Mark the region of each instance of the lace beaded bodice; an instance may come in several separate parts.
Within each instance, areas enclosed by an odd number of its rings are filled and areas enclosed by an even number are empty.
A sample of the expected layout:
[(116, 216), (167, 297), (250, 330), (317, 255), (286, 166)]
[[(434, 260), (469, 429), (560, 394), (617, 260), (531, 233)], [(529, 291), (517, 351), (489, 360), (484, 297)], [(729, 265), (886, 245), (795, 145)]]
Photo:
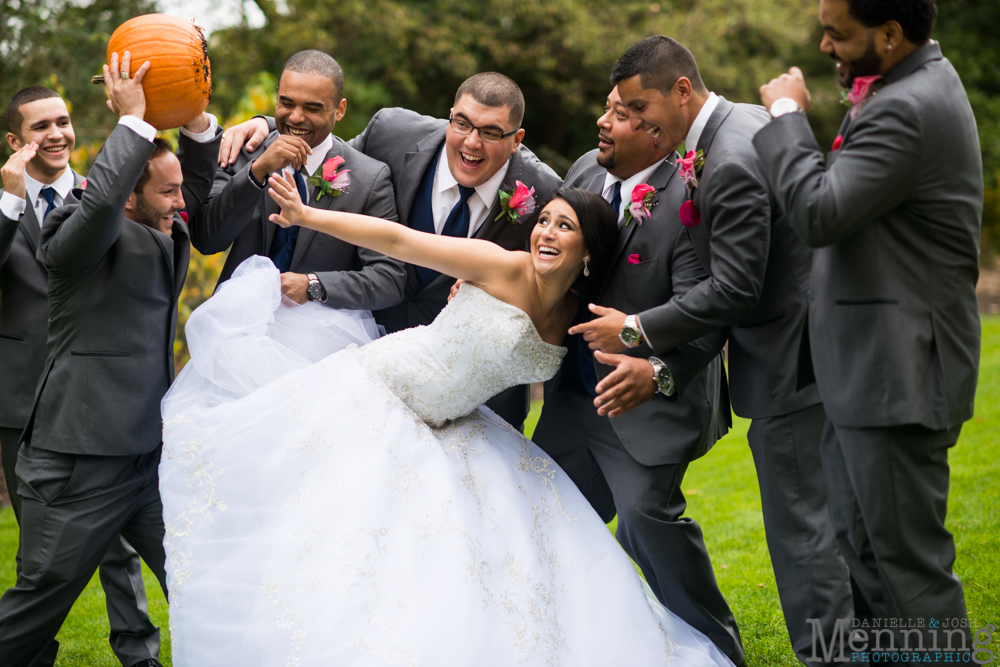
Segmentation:
[(438, 427), (467, 414), (504, 389), (517, 385), (548, 380), (558, 369), (567, 349), (543, 341), (526, 313), (469, 284), (464, 284), (458, 293), (431, 324), (401, 331), (367, 344), (358, 350), (363, 363), (380, 376), (390, 389), (427, 424)]

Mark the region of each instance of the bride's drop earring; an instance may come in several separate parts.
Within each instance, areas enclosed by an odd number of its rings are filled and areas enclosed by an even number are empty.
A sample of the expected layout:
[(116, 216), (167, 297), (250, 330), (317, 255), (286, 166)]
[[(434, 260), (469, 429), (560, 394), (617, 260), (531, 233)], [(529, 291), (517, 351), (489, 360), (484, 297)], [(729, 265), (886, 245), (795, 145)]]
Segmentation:
[(584, 259), (584, 265), (583, 274), (586, 278), (590, 276), (590, 272), (588, 264), (589, 258), (590, 260), (589, 256), (585, 258)]

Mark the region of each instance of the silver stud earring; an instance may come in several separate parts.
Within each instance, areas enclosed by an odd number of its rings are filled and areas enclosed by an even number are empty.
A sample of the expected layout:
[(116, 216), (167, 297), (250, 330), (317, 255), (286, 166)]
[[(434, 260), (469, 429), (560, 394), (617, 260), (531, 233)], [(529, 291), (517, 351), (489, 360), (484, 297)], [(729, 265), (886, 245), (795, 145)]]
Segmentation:
[(590, 276), (590, 272), (588, 264), (589, 257), (584, 259), (584, 265), (583, 274), (586, 278)]

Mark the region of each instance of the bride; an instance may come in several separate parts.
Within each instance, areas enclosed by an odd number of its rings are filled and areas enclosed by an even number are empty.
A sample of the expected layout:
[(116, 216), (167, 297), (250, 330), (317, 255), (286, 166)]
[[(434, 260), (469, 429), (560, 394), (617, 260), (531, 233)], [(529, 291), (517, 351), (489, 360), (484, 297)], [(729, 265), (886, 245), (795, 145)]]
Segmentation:
[(164, 509), (173, 660), (178, 667), (235, 664), (251, 666), (306, 665), (732, 665), (715, 646), (652, 598), (614, 538), (568, 478), (542, 451), (480, 404), (508, 386), (546, 380), (555, 373), (566, 350), (559, 345), (578, 307), (572, 287), (586, 266), (591, 280), (599, 280), (618, 235), (614, 217), (604, 199), (583, 190), (564, 189), (543, 210), (531, 234), (530, 252), (510, 252), (486, 241), (423, 234), (392, 222), (302, 206), (294, 183), (272, 176), (270, 194), (281, 206), (277, 224), (304, 226), (467, 281), (433, 323), (380, 338), (370, 313), (281, 304), (279, 273), (267, 258), (251, 257), (189, 320), (186, 331), (193, 356), (163, 401), (164, 441), (159, 480)]

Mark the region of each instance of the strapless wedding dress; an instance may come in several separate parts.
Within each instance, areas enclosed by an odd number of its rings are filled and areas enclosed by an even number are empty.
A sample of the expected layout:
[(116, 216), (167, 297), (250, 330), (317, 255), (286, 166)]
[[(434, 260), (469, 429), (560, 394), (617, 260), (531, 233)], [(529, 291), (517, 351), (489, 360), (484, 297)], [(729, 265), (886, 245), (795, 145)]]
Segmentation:
[(186, 331), (193, 356), (163, 401), (164, 444), (159, 476), (165, 522), (173, 664), (178, 667), (400, 665), (448, 666), (521, 665), (732, 665), (714, 645), (648, 596), (624, 552), (566, 475), (547, 455), (480, 404), (505, 387), (548, 379), (557, 371), (565, 349), (543, 342), (525, 313), (467, 284), (432, 324), (380, 338), (370, 314), (309, 304), (298, 308), (281, 305), (279, 273), (267, 259), (251, 258), (190, 318)]

